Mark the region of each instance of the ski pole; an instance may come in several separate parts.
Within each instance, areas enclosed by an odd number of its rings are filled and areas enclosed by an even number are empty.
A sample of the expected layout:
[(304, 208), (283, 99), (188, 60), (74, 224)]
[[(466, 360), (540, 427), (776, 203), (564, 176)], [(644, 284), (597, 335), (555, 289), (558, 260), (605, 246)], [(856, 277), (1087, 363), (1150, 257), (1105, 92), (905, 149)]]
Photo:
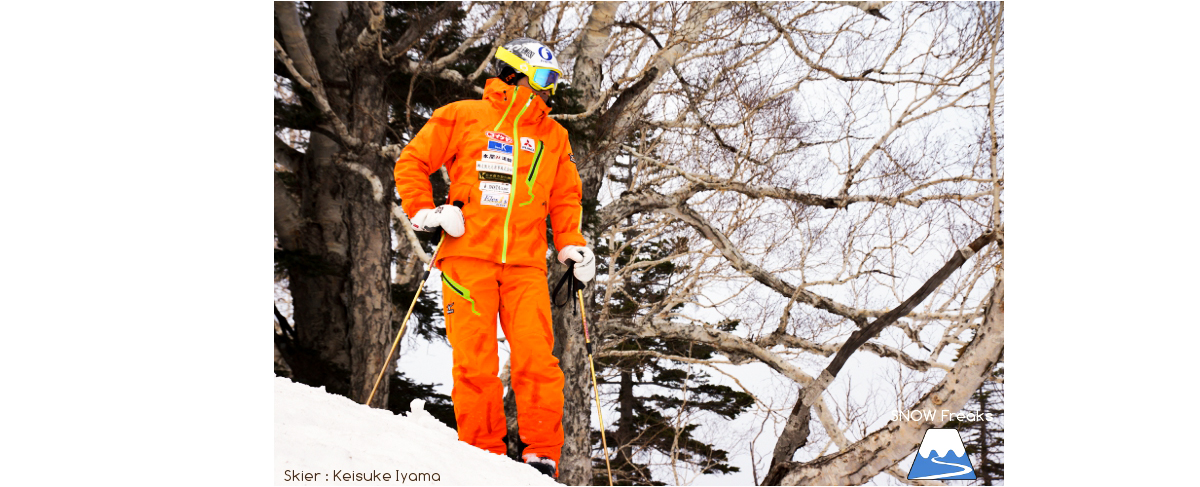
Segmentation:
[[(405, 331), (408, 320), (423, 289), (431, 273), (431, 270), (436, 261), (437, 255), (440, 251), (446, 235), (442, 230), (438, 244), (431, 258), (404, 319), (401, 327), (392, 345), (379, 373), (366, 403), (369, 407), (388, 365), (401, 337)], [(453, 204), (461, 210), (464, 205), (462, 201), (455, 201)]]
[[(586, 317), (586, 311), (582, 292), (583, 288), (583, 284), (572, 276), (571, 288), (576, 288), (576, 292), (580, 307), (585, 337), (585, 341), (586, 349), (591, 370), (591, 377), (593, 385), (594, 394), (600, 426), (600, 430), (609, 483), (610, 487), (613, 485), (610, 460), (609, 459), (605, 434), (605, 425), (602, 414), (601, 405), (598, 394), (598, 389), (593, 354), (593, 350)], [(567, 272), (572, 275), (575, 262), (571, 260), (571, 268)]]

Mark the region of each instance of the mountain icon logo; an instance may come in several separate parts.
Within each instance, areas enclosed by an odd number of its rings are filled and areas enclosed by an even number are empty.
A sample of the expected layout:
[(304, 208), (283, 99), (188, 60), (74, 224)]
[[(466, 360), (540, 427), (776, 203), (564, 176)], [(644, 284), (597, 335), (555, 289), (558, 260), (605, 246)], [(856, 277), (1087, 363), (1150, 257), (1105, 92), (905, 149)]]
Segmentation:
[(908, 480), (975, 480), (976, 476), (960, 436), (956, 429), (931, 429), (926, 432), (913, 463), (909, 470)]

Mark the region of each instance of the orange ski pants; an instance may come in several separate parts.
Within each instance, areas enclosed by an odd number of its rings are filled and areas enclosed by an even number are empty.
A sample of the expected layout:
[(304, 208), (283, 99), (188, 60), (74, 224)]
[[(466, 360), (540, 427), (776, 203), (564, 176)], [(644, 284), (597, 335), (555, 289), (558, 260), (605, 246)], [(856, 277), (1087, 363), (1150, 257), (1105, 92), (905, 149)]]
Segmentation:
[(460, 440), (497, 454), (506, 455), (506, 446), (502, 439), (506, 433), (506, 421), (503, 405), (503, 387), (499, 376), (496, 324), (497, 315), (510, 347), (511, 384), (515, 394), (521, 440), (527, 445), (524, 456), (532, 453), (551, 458), (557, 465), (564, 440), (562, 425), (564, 376), (552, 351), (553, 337), (549, 295), (545, 271), (535, 267), (496, 263), (485, 260), (457, 256), (440, 259), (443, 285), (443, 308), (448, 338), (453, 350), (453, 382), (452, 397)]

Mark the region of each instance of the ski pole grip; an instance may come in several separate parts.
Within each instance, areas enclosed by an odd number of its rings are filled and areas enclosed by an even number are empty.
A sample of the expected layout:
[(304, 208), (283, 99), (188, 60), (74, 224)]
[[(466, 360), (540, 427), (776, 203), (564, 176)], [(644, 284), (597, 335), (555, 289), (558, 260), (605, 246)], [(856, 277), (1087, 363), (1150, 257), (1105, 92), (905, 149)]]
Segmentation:
[(568, 259), (570, 264), (570, 268), (568, 271), (568, 275), (570, 275), (571, 285), (570, 292), (574, 293), (576, 291), (583, 290), (585, 286), (583, 282), (576, 278), (574, 274), (574, 269), (576, 262), (573, 260)]
[(569, 268), (567, 273), (570, 277), (570, 283), (569, 292), (575, 293), (575, 291), (583, 289), (582, 283), (574, 276), (574, 268), (577, 263), (575, 260), (568, 259)]
[[(561, 307), (568, 303), (565, 301), (561, 303), (557, 300), (563, 285), (573, 278), (573, 269), (575, 262), (569, 259), (564, 263), (569, 265), (569, 269), (564, 273), (562, 277), (556, 285), (551, 295), (552, 302), (555, 307)], [(570, 296), (574, 293), (573, 284), (567, 286), (568, 295), (567, 298), (570, 302), (574, 303)]]

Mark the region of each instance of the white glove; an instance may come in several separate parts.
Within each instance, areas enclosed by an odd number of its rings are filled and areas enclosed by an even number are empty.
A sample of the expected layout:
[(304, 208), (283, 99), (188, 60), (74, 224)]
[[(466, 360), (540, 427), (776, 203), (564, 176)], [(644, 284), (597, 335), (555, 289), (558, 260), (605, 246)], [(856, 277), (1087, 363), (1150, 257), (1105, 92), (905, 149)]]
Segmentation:
[(558, 258), (559, 262), (565, 264), (567, 260), (575, 261), (574, 270), (574, 274), (577, 279), (586, 284), (595, 277), (595, 257), (593, 251), (587, 247), (579, 246), (565, 246), (558, 254)]
[(460, 209), (452, 205), (443, 205), (436, 208), (419, 210), (411, 220), (414, 230), (421, 231), (436, 231), (439, 227), (452, 237), (460, 237), (465, 232), (465, 220)]

